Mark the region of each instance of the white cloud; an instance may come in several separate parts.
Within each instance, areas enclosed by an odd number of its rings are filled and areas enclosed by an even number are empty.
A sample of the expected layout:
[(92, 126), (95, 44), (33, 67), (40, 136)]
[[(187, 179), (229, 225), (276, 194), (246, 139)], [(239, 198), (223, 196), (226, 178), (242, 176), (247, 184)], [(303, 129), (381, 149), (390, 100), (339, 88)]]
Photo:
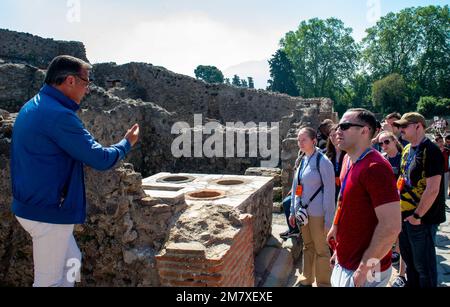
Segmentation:
[(113, 26), (105, 29), (96, 29), (96, 33), (102, 33), (102, 35), (88, 34), (85, 42), (91, 62), (115, 61), (119, 64), (135, 61), (146, 62), (165, 67), (178, 73), (193, 75), (194, 70), (197, 65), (215, 65), (221, 70), (236, 64), (257, 59), (270, 57), (278, 47), (278, 42), (284, 31), (258, 32), (240, 28), (213, 20), (204, 13), (194, 12), (184, 12), (155, 19), (139, 20), (128, 29)]

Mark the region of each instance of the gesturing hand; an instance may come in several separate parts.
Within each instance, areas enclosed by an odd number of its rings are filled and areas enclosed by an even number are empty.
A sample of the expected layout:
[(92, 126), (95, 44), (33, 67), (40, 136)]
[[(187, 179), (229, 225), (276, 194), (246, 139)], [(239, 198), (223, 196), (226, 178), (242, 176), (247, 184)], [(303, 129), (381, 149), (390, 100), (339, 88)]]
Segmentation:
[(136, 124), (129, 130), (128, 130), (125, 136), (126, 139), (130, 142), (131, 146), (134, 146), (137, 142), (139, 138), (140, 129), (138, 124)]

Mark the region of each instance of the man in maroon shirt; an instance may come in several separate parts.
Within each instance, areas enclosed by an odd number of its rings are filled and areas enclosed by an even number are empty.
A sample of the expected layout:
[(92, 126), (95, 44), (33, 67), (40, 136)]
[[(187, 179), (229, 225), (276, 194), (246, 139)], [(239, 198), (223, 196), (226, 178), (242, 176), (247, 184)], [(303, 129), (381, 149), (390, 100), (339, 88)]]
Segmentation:
[(327, 239), (335, 250), (332, 260), (332, 266), (335, 262), (331, 279), (332, 286), (339, 287), (386, 287), (392, 273), (391, 262), (391, 252), (392, 246), (401, 231), (401, 219), (399, 199), (394, 173), (387, 160), (383, 158), (381, 154), (371, 148), (371, 141), (376, 129), (376, 119), (372, 113), (364, 109), (349, 109), (342, 118), (337, 131), (338, 145), (340, 149), (347, 152), (343, 165), (341, 175), (342, 184), (334, 224), (329, 233)]

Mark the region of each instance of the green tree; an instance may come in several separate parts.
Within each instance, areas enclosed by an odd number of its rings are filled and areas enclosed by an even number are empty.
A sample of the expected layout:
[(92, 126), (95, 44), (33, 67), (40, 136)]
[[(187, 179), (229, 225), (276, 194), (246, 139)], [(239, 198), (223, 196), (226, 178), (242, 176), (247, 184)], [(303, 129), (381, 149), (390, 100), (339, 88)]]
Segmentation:
[(394, 112), (398, 112), (403, 113), (406, 111), (414, 109), (413, 107), (408, 107), (408, 90), (407, 85), (404, 79), (401, 75), (397, 74), (392, 74), (381, 80), (374, 82), (372, 90), (372, 96), (374, 108), (375, 107), (383, 113), (386, 114)]
[(367, 30), (367, 36), (363, 39), (364, 55), (364, 60), (374, 80), (379, 80), (390, 74), (396, 73), (402, 75), (410, 88), (410, 101), (417, 101), (420, 96), (431, 95), (445, 97), (450, 96), (450, 58), (450, 12), (448, 6), (426, 6), (428, 7), (408, 8), (396, 13), (390, 13), (380, 19), (375, 26)]
[(246, 88), (248, 88), (248, 84), (246, 80), (245, 79), (241, 79), (241, 87)]
[(252, 77), (248, 77), (248, 87), (252, 89), (253, 89), (255, 88), (254, 81)]
[(240, 87), (241, 85), (241, 81), (239, 76), (238, 75), (234, 75), (232, 81), (231, 85), (232, 84), (234, 86)]
[(416, 10), (418, 30), (421, 34), (420, 47), (420, 52), (414, 72), (415, 81), (420, 91), (416, 94), (425, 95), (435, 95), (443, 97), (450, 97), (450, 17), (450, 11), (448, 5), (444, 7), (434, 6), (421, 7)]
[(442, 98), (440, 99), (436, 97), (428, 96), (424, 96), (426, 97), (421, 97), (418, 103), (417, 108), (417, 112), (425, 115), (430, 118), (434, 116), (450, 116), (450, 98)]
[(304, 97), (329, 97), (339, 103), (337, 100), (345, 89), (345, 84), (353, 75), (357, 67), (357, 62), (359, 51), (358, 47), (351, 35), (352, 29), (344, 27), (343, 21), (333, 18), (322, 20), (315, 18), (308, 21), (303, 21), (295, 32), (288, 32), (280, 43), (288, 58), (292, 64), (297, 87), (300, 93)]
[(372, 81), (369, 75), (359, 72), (361, 73), (357, 73), (346, 82), (344, 89), (338, 96), (337, 100), (339, 103), (335, 105), (335, 109), (339, 114), (343, 114), (347, 109), (352, 108), (361, 108), (371, 109), (374, 111), (379, 111), (372, 105)]
[(417, 57), (418, 47), (420, 38), (415, 29), (416, 23), (414, 20), (414, 9), (409, 8), (402, 11), (398, 14), (390, 13), (380, 19), (375, 26), (366, 30), (367, 35), (362, 41), (364, 48), (364, 59), (368, 64), (368, 66), (375, 80), (381, 79), (390, 74), (395, 73), (399, 74), (409, 79), (413, 73), (412, 64), (413, 60)]
[(194, 72), (197, 79), (200, 79), (208, 83), (222, 83), (224, 82), (224, 78), (223, 74), (217, 67), (213, 66), (207, 66), (199, 65), (195, 70)]
[(275, 92), (283, 93), (287, 94), (291, 96), (299, 96), (299, 92), (295, 83), (294, 69), (285, 52), (280, 48), (272, 57), (269, 61), (271, 78), (268, 82), (269, 86), (268, 85), (267, 90)]

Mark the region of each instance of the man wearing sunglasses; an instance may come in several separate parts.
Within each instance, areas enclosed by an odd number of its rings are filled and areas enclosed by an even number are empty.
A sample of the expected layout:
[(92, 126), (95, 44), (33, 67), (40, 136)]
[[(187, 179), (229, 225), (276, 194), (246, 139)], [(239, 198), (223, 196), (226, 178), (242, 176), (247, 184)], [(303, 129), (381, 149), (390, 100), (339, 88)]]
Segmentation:
[(399, 128), (402, 135), (410, 144), (406, 146), (402, 154), (401, 171), (398, 183), (398, 188), (401, 194), (402, 230), (399, 238), (401, 255), (406, 264), (407, 287), (437, 287), (437, 268), (435, 248), (435, 237), (438, 225), (445, 221), (445, 206), (444, 183), (442, 179), (444, 174), (444, 159), (439, 147), (426, 137), (425, 133), (426, 125), (425, 119), (421, 114), (413, 112), (402, 115), (401, 119), (393, 123)]
[(382, 287), (387, 285), (392, 272), (391, 263), (391, 249), (401, 229), (399, 198), (396, 188), (394, 173), (388, 161), (377, 151), (371, 148), (371, 144), (376, 128), (376, 119), (372, 113), (364, 109), (350, 109), (343, 116), (337, 130), (338, 145), (340, 149), (346, 151), (347, 155), (344, 159), (341, 175), (341, 188), (333, 226), (328, 235), (328, 242), (336, 242), (336, 247), (331, 264), (335, 263), (330, 283), (335, 287)]
[(404, 140), (402, 136), (398, 127), (394, 125), (394, 122), (400, 120), (401, 118), (401, 114), (397, 112), (389, 114), (385, 117), (385, 121), (382, 123), (382, 127), (383, 131), (386, 131), (391, 132), (396, 136), (398, 140), (402, 145), (404, 148), (409, 142), (405, 140)]
[(68, 274), (74, 263), (81, 263), (81, 254), (73, 235), (74, 224), (84, 224), (86, 213), (86, 199), (84, 181), (84, 164), (98, 170), (106, 170), (111, 168), (124, 158), (139, 139), (139, 125), (134, 125), (120, 142), (109, 147), (104, 147), (95, 141), (93, 137), (86, 129), (76, 113), (83, 98), (89, 91), (89, 72), (91, 65), (79, 59), (69, 56), (58, 56), (51, 62), (46, 75), (45, 84), (38, 94), (23, 106), (15, 122), (12, 139), (11, 170), (13, 197), (12, 210), (21, 225), (33, 238), (34, 287), (64, 286), (69, 287), (74, 285), (72, 274)]

